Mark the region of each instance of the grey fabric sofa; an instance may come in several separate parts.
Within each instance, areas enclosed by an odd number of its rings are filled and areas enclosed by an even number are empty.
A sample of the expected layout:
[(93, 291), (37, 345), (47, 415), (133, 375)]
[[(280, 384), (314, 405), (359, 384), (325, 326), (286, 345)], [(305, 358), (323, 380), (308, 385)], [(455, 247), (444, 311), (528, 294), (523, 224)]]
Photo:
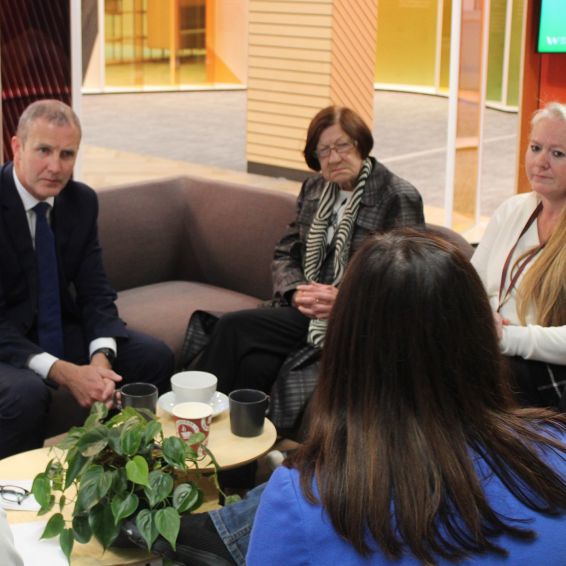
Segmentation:
[[(99, 236), (107, 275), (118, 293), (117, 304), (121, 318), (132, 328), (162, 339), (174, 352), (179, 366), (187, 323), (192, 313), (199, 309), (223, 312), (255, 307), (263, 300), (270, 298), (272, 290), (270, 267), (274, 247), (295, 215), (295, 196), (284, 192), (195, 177), (182, 176), (106, 189), (99, 192)], [(78, 406), (67, 390), (54, 391), (47, 429), (47, 437), (66, 431), (71, 426), (83, 422), (88, 412)], [(473, 249), (462, 237), (449, 229), (431, 225), (427, 227), (454, 243), (470, 258)]]
[(271, 296), (271, 282), (270, 265), (275, 245), (294, 216), (295, 196), (286, 193), (200, 178), (179, 177), (132, 186), (124, 186), (100, 192), (99, 234), (107, 274), (118, 294), (117, 304), (121, 317), (133, 328), (161, 338), (172, 348), (178, 361), (188, 320), (195, 308), (222, 312), (255, 307), (259, 302)]
[[(117, 304), (121, 318), (133, 329), (145, 332), (161, 339), (174, 351), (178, 365), (188, 321), (193, 311), (199, 309), (224, 312), (253, 307), (271, 296), (271, 281), (270, 266), (274, 247), (295, 214), (295, 196), (287, 193), (214, 180), (184, 176), (105, 189), (99, 192), (99, 236), (107, 275), (118, 293)], [(47, 429), (48, 438), (84, 421), (86, 412), (75, 403), (67, 390), (54, 391)]]

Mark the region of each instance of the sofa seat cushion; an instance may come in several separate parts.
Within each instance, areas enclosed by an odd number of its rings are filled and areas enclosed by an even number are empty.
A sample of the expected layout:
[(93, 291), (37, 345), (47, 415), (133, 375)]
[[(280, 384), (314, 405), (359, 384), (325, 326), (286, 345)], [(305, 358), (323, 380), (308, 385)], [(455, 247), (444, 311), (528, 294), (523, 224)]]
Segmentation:
[(215, 312), (227, 312), (256, 307), (261, 302), (258, 298), (204, 283), (180, 281), (169, 281), (139, 287), (118, 292), (117, 304), (120, 316), (131, 329), (143, 332), (161, 339), (174, 351), (178, 365), (189, 318), (196, 309)]

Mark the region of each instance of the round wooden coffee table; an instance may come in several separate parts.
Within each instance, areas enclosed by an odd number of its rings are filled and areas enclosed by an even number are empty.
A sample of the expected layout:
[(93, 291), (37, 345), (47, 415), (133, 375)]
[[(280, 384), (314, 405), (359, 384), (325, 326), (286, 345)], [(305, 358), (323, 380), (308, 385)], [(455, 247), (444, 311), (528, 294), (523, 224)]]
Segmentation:
[[(254, 438), (244, 438), (233, 435), (230, 430), (229, 412), (225, 412), (213, 419), (209, 436), (208, 447), (213, 454), (220, 468), (227, 469), (243, 465), (253, 461), (268, 452), (276, 441), (276, 431), (274, 425), (266, 419), (263, 434)], [(91, 540), (87, 545), (75, 544), (72, 553), (72, 566), (110, 566), (120, 564), (148, 564), (148, 554), (142, 551), (132, 550), (103, 550), (96, 540)], [(51, 446), (25, 452), (0, 460), (0, 477), (1, 481), (18, 480), (30, 480), (44, 470), (50, 458), (50, 450), (57, 450)], [(34, 511), (11, 511), (7, 510), (8, 519), (11, 524), (47, 520), (49, 515), (38, 517)], [(174, 419), (158, 407), (158, 417), (162, 424), (165, 436), (175, 435)], [(198, 512), (206, 511), (218, 506), (218, 494), (205, 492), (205, 502)], [(209, 458), (205, 458), (200, 467), (204, 471), (213, 469)]]

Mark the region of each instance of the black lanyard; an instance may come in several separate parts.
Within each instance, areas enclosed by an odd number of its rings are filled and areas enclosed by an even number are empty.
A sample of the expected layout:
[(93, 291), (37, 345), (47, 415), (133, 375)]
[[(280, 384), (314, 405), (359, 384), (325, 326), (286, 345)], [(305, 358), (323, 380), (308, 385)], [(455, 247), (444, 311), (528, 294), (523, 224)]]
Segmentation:
[(512, 291), (521, 275), (529, 262), (537, 255), (540, 250), (544, 248), (544, 243), (532, 249), (523, 259), (521, 263), (517, 265), (517, 269), (512, 273), (510, 282), (508, 288), (505, 290), (505, 283), (511, 259), (519, 242), (522, 237), (528, 230), (534, 222), (542, 209), (542, 203), (539, 203), (529, 218), (508, 255), (504, 264), (500, 283), (498, 312), (509, 299)]

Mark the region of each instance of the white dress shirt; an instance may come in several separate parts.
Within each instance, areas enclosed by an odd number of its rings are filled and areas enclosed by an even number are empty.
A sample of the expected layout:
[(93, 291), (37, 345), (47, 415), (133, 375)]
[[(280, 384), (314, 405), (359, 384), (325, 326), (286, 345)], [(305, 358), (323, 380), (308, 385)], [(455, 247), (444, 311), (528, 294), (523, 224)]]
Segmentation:
[[(27, 191), (18, 178), (14, 167), (13, 172), (13, 176), (16, 187), (25, 209), (33, 245), (35, 246), (36, 214), (33, 209), (40, 201)], [(27, 363), (27, 367), (44, 378), (47, 377), (52, 366), (58, 359), (58, 358), (46, 352), (29, 357)], [(102, 337), (93, 340), (89, 345), (89, 355), (92, 356), (93, 352), (101, 348), (111, 348), (116, 354), (117, 350), (116, 340), (111, 337)], [(49, 197), (43, 201), (50, 205), (47, 215), (48, 222), (50, 222), (51, 214), (54, 202), (54, 197)]]

